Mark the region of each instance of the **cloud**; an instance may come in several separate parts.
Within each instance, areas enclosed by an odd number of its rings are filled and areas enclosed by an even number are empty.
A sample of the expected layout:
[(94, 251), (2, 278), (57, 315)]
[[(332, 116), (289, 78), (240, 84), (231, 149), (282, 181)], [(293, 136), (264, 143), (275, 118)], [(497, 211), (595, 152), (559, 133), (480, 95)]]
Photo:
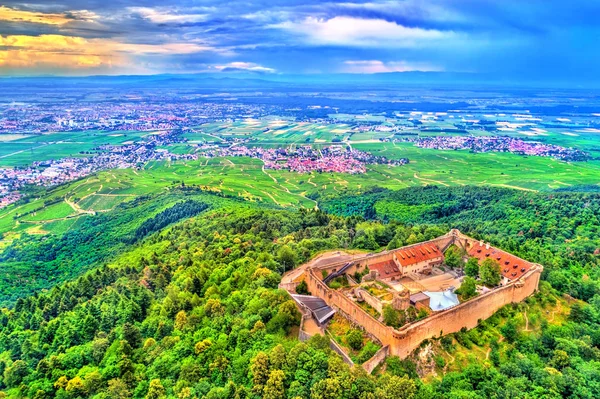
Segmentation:
[(58, 68), (72, 70), (104, 67), (110, 69), (115, 64), (124, 64), (125, 60), (106, 51), (108, 44), (95, 42), (82, 38), (57, 35), (25, 36), (21, 35), (5, 36), (0, 36), (0, 61), (0, 70), (20, 70), (24, 69), (39, 70)]
[(26, 22), (43, 24), (54, 25), (60, 25), (67, 24), (73, 20), (64, 14), (55, 13), (51, 14), (50, 13), (46, 14), (38, 12), (25, 11), (9, 8), (4, 6), (0, 6), (0, 21), (19, 22)]
[(254, 63), (246, 62), (233, 62), (223, 65), (217, 65), (213, 67), (222, 72), (241, 72), (268, 73), (274, 73), (277, 71), (273, 68), (265, 67)]
[(0, 70), (6, 70), (29, 69), (42, 71), (48, 69), (62, 68), (66, 71), (73, 71), (99, 68), (109, 70), (116, 68), (123, 68), (129, 71), (133, 70), (140, 71), (135, 60), (135, 56), (170, 55), (185, 55), (211, 51), (212, 48), (193, 43), (175, 43), (147, 44), (125, 43), (110, 39), (90, 39), (78, 37), (51, 34), (36, 36), (18, 35), (0, 36)]
[(288, 21), (272, 25), (271, 27), (285, 30), (303, 37), (309, 44), (318, 45), (330, 45), (360, 47), (367, 47), (371, 46), (393, 48), (424, 46), (455, 38), (458, 36), (455, 32), (430, 29), (408, 27), (381, 19), (368, 19), (340, 16), (327, 19), (308, 17), (298, 22)]
[(86, 22), (95, 22), (101, 18), (100, 15), (94, 12), (87, 10), (73, 10), (65, 13), (66, 16), (72, 20), (74, 20)]
[(135, 15), (138, 15), (143, 18), (157, 24), (176, 24), (193, 23), (205, 21), (208, 18), (206, 13), (198, 14), (200, 13), (180, 13), (175, 9), (167, 7), (159, 7), (155, 8), (147, 7), (128, 7), (128, 10)]
[[(154, 72), (217, 70), (254, 70), (258, 73), (276, 73), (335, 72), (344, 71), (360, 73), (408, 70), (428, 70), (442, 68), (447, 71), (471, 71), (518, 77), (548, 75), (596, 77), (600, 62), (600, 53), (596, 51), (600, 30), (596, 17), (600, 12), (600, 1), (582, 0), (550, 0), (544, 1), (505, 0), (501, 3), (488, 0), (343, 0), (226, 0), (0, 0), (0, 35), (41, 37), (52, 35), (86, 39), (85, 45), (70, 43), (71, 52), (65, 49), (43, 51), (39, 48), (48, 38), (29, 43), (32, 47), (0, 47), (3, 66), (0, 74), (26, 72), (26, 65), (32, 65), (32, 72), (49, 73), (41, 65), (60, 65), (51, 72), (96, 71), (92, 65), (110, 69), (111, 73), (135, 73), (142, 66)], [(6, 70), (6, 64), (23, 64), (22, 69)], [(78, 59), (76, 53), (88, 58)], [(231, 63), (243, 59), (246, 63)], [(49, 40), (55, 44), (62, 39)]]
[(420, 62), (393, 61), (385, 62), (378, 60), (349, 60), (344, 62), (341, 72), (366, 74), (375, 73), (400, 72), (418, 71), (423, 72), (439, 72), (443, 71), (443, 68), (428, 63)]
[(153, 44), (144, 44), (122, 43), (112, 43), (112, 49), (117, 52), (123, 52), (131, 54), (145, 55), (160, 54), (182, 55), (183, 54), (193, 54), (201, 52), (214, 51), (219, 51), (219, 50), (209, 46), (205, 46), (193, 43), (175, 43)]

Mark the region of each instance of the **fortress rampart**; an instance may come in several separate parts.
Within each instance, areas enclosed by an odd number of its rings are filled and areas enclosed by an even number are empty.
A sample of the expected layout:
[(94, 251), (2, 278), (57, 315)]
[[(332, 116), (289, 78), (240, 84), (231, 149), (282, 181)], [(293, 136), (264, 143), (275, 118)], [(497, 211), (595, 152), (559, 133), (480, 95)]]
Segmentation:
[[(408, 324), (398, 329), (387, 326), (370, 315), (353, 301), (342, 293), (331, 289), (322, 281), (322, 268), (308, 268), (303, 276), (312, 295), (320, 297), (350, 320), (359, 325), (368, 333), (374, 336), (385, 346), (389, 347), (388, 353), (405, 359), (420, 345), (423, 340), (456, 332), (464, 328), (470, 329), (476, 327), (479, 321), (487, 319), (502, 307), (508, 304), (520, 302), (537, 291), (543, 266), (531, 263), (531, 268), (519, 278), (505, 285), (478, 296), (456, 306), (433, 314), (419, 321)], [(454, 230), (446, 235), (430, 241), (446, 247), (453, 243), (464, 248), (469, 240), (473, 240)], [(380, 256), (372, 255), (358, 261), (361, 265)], [(329, 265), (328, 271), (335, 269), (337, 265)], [(391, 256), (387, 250), (384, 256)]]
[[(397, 249), (393, 250), (387, 250), (380, 252), (366, 255), (350, 262), (354, 263), (344, 272), (348, 274), (353, 274), (358, 271), (363, 271), (366, 266), (377, 263), (392, 260)], [(433, 244), (441, 248), (445, 248), (453, 243), (455, 243), (463, 248), (464, 244), (461, 242), (457, 242), (455, 236), (449, 234), (427, 241), (414, 244), (403, 247), (403, 249), (410, 249), (425, 244)], [(327, 266), (319, 267), (318, 270), (324, 271), (328, 274), (335, 272), (349, 262), (343, 261), (329, 264)]]

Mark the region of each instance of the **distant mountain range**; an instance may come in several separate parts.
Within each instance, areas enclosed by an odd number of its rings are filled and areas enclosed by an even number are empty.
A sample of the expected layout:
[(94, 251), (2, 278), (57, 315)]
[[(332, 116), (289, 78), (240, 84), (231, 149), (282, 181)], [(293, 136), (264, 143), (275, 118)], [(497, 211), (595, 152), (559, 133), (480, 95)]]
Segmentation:
[(224, 73), (138, 75), (71, 77), (41, 76), (37, 77), (1, 77), (3, 84), (19, 84), (26, 82), (42, 85), (49, 84), (55, 84), (58, 79), (67, 84), (97, 85), (110, 83), (116, 85), (139, 84), (147, 84), (153, 86), (161, 86), (182, 83), (200, 87), (211, 88), (221, 87), (258, 88), (292, 87), (294, 86), (309, 87), (315, 84), (320, 85), (353, 85), (392, 88), (396, 86), (412, 85), (457, 86), (465, 85), (476, 86), (524, 87), (585, 89), (600, 88), (600, 82), (581, 85), (571, 81), (550, 81), (539, 79), (524, 79), (506, 78), (489, 74), (449, 72), (399, 72), (364, 74), (309, 74), (301, 75), (279, 74), (262, 74), (238, 72)]

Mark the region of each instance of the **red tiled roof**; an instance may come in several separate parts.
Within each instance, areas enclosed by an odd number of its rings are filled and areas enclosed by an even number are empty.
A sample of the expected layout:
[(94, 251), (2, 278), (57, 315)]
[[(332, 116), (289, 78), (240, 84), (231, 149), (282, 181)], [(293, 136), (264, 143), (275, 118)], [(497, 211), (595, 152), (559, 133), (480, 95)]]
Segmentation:
[(488, 258), (490, 258), (499, 263), (502, 275), (510, 280), (518, 279), (532, 267), (532, 264), (516, 256), (491, 246), (486, 247), (487, 244), (483, 244), (480, 242), (474, 242), (472, 247), (468, 251), (469, 256), (477, 258), (480, 262)]
[(380, 278), (394, 277), (402, 274), (400, 269), (392, 259), (388, 261), (380, 262), (368, 265), (369, 270), (376, 270), (379, 274)]
[(426, 243), (418, 245), (405, 249), (400, 249), (394, 252), (399, 263), (404, 267), (419, 263), (425, 261), (430, 261), (439, 258), (443, 258), (443, 254), (439, 248), (433, 244)]

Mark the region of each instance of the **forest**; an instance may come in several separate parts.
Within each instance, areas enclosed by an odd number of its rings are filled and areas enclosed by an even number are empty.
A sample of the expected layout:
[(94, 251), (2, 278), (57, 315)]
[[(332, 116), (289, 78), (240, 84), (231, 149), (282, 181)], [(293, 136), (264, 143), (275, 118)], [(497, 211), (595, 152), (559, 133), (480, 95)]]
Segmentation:
[[(534, 193), (492, 188), (428, 188), (396, 191), (376, 190), (366, 193), (344, 193), (337, 197), (319, 198), (322, 210), (285, 210), (245, 204), (229, 199), (184, 190), (126, 205), (112, 214), (98, 215), (107, 225), (101, 230), (90, 221), (85, 241), (76, 241), (77, 234), (46, 238), (24, 237), (2, 253), (2, 264), (39, 265), (47, 264), (65, 272), (58, 282), (45, 281), (25, 296), (7, 295), (0, 316), (0, 398), (211, 398), (367, 399), (384, 398), (600, 398), (600, 290), (598, 222), (600, 195), (592, 193)], [(431, 239), (453, 227), (545, 266), (540, 292), (522, 304), (506, 307), (476, 328), (424, 343), (422, 348), (433, 347), (431, 360), (437, 373), (423, 373), (423, 361), (416, 355), (404, 361), (392, 356), (370, 376), (359, 365), (351, 368), (329, 349), (328, 338), (316, 337), (303, 344), (297, 338), (300, 315), (288, 294), (277, 287), (283, 273), (327, 249), (347, 248), (373, 251)], [(91, 248), (102, 248), (93, 259), (85, 259)], [(135, 212), (145, 212), (144, 220), (135, 220)], [(483, 357), (470, 356), (483, 347)]]
[(171, 223), (197, 214), (207, 209), (216, 201), (224, 202), (225, 199), (185, 188), (173, 190), (170, 194), (139, 197), (132, 201), (121, 204), (113, 211), (80, 218), (71, 229), (61, 235), (31, 235), (24, 233), (0, 253), (0, 306), (10, 305), (19, 297), (52, 287), (56, 284), (76, 277), (105, 260), (126, 250), (145, 236)]

